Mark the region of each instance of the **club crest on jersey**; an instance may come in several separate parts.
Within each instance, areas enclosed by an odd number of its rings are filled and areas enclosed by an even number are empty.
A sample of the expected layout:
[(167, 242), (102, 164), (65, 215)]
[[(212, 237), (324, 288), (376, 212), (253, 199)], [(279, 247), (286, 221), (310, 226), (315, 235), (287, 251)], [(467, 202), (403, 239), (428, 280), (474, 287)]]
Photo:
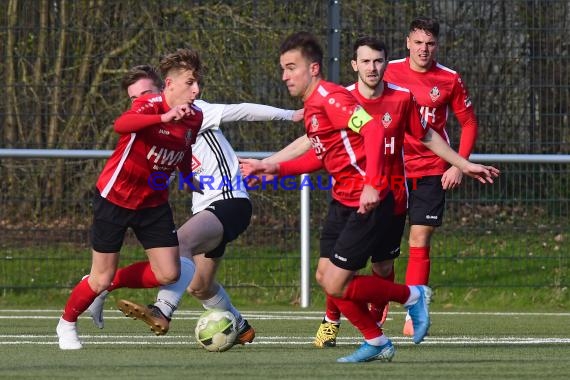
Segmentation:
[(319, 126), (318, 120), (316, 116), (317, 115), (313, 115), (311, 119), (311, 124), (310, 131), (312, 132), (316, 132), (318, 130)]
[(430, 97), (433, 102), (435, 102), (440, 96), (441, 95), (439, 90), (436, 85), (431, 90), (429, 94)]
[(388, 127), (392, 121), (392, 117), (391, 116), (387, 111), (383, 116), (381, 120), (382, 123), (385, 128), (389, 128)]

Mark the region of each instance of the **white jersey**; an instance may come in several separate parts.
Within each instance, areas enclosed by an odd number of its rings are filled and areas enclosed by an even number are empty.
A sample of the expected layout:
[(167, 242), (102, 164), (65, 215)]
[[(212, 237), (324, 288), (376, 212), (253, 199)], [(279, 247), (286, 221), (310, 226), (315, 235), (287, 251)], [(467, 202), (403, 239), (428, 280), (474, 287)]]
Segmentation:
[(241, 180), (238, 157), (232, 147), (225, 137), (220, 129), (220, 124), (228, 122), (244, 120), (249, 121), (292, 120), (294, 110), (285, 110), (268, 106), (249, 103), (233, 104), (211, 104), (199, 99), (193, 103), (202, 110), (204, 118), (195, 143), (192, 147), (193, 160), (192, 171), (195, 177), (201, 182), (203, 189), (203, 194), (194, 192), (192, 196), (192, 213), (197, 213), (205, 209), (213, 202), (224, 199), (241, 198), (249, 198), (245, 186)]

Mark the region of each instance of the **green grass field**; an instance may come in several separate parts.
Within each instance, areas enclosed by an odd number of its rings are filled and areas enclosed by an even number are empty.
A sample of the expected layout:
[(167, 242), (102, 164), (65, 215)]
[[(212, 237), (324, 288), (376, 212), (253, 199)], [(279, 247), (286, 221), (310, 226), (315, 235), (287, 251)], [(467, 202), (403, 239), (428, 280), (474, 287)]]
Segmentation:
[(393, 307), (384, 332), (392, 339), (398, 351), (392, 363), (373, 362), (358, 364), (337, 364), (335, 359), (353, 351), (360, 342), (359, 336), (346, 320), (342, 323), (338, 346), (332, 349), (317, 349), (312, 346), (312, 339), (323, 313), (317, 309), (308, 310), (291, 307), (249, 309), (243, 312), (258, 334), (253, 344), (235, 347), (224, 353), (210, 353), (198, 347), (192, 334), (200, 308), (178, 310), (168, 335), (160, 337), (153, 336), (144, 324), (124, 317), (108, 303), (105, 330), (96, 329), (87, 315), (79, 319), (80, 336), (85, 347), (78, 351), (62, 351), (58, 349), (55, 328), (60, 312), (60, 306), (42, 310), (4, 308), (0, 313), (0, 373), (6, 379), (40, 378), (47, 379), (119, 379), (224, 379), (383, 379), (567, 379), (570, 369), (570, 313), (453, 312), (433, 310), (430, 336), (420, 345), (412, 344), (411, 339), (400, 335), (404, 314), (400, 307)]

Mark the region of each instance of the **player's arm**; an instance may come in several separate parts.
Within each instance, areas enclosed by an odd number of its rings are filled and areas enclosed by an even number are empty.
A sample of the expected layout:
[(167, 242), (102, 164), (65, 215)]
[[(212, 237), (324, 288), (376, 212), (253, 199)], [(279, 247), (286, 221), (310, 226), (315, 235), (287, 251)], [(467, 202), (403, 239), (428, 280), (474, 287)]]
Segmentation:
[[(455, 114), (461, 127), (460, 142), (458, 152), (462, 157), (468, 159), (474, 148), (478, 130), (478, 124), (469, 95), (464, 83), (458, 75), (455, 79), (454, 86), (451, 93), (450, 107)], [(442, 185), (444, 189), (451, 189), (456, 187), (462, 182), (462, 174), (457, 168), (452, 166), (442, 175)]]
[[(348, 128), (357, 133), (363, 135), (366, 159), (365, 180), (360, 199), (360, 204), (357, 213), (367, 213), (377, 206), (380, 202), (380, 198), (378, 189), (383, 179), (384, 150), (380, 148), (384, 141), (384, 128), (382, 128), (378, 121), (374, 120), (348, 91), (344, 92), (340, 92), (329, 95), (332, 101), (326, 102), (325, 108), (327, 115), (334, 125), (340, 128)], [(352, 114), (347, 114), (342, 110), (347, 110), (352, 111)]]
[(272, 163), (276, 163), (294, 159), (302, 155), (311, 149), (311, 144), (309, 139), (306, 134), (301, 136), (285, 147), (279, 151), (268, 157), (263, 159), (262, 162)]
[(461, 127), (461, 133), (458, 154), (467, 160), (474, 149), (478, 133), (478, 123), (469, 94), (468, 90), (460, 76), (458, 75), (454, 84), (451, 100), (451, 107), (457, 118)]
[(301, 121), (303, 117), (303, 110), (288, 110), (270, 106), (252, 103), (241, 103), (239, 104), (229, 104), (225, 105), (222, 112), (221, 121), (222, 123), (239, 121), (272, 121), (276, 120)]
[(163, 114), (158, 114), (156, 109), (152, 104), (145, 102), (139, 102), (135, 101), (132, 108), (124, 113), (115, 120), (114, 128), (117, 133), (124, 134), (136, 132), (156, 124), (180, 120), (191, 115), (191, 109), (190, 105), (179, 105), (172, 108), (167, 112)]
[(493, 183), (493, 178), (497, 177), (500, 173), (500, 171), (494, 167), (475, 164), (462, 157), (450, 147), (444, 139), (430, 128), (429, 128), (424, 136), (420, 141), (430, 150), (465, 174), (476, 179), (482, 183)]
[(318, 159), (313, 149), (311, 149), (301, 156), (291, 160), (280, 162), (263, 162), (262, 160), (252, 159), (239, 159), (240, 165), (240, 170), (243, 177), (262, 175), (272, 175), (277, 176), (296, 175), (313, 172), (322, 168), (322, 161)]

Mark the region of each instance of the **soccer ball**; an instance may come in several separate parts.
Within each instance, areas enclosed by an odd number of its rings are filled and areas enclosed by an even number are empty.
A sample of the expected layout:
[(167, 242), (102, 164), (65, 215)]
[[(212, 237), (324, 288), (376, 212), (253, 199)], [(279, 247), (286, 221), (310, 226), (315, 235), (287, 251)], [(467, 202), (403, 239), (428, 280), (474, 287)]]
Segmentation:
[(231, 312), (219, 309), (211, 309), (204, 312), (199, 318), (195, 330), (195, 336), (198, 343), (204, 348), (209, 351), (216, 352), (221, 352), (229, 350), (233, 346), (238, 333), (237, 322), (234, 316)]

